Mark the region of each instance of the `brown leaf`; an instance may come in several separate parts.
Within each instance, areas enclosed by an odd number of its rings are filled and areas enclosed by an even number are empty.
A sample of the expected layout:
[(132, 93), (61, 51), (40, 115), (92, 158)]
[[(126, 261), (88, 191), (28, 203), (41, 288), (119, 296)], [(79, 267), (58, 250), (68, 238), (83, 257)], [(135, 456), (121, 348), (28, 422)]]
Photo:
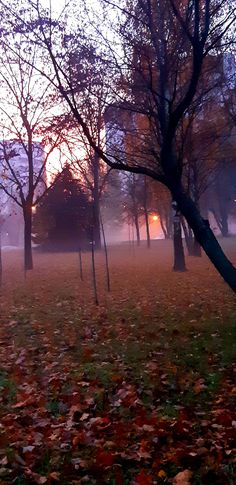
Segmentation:
[(190, 485), (191, 482), (190, 481), (192, 477), (192, 472), (189, 470), (184, 470), (183, 472), (179, 472), (174, 478), (173, 481), (173, 485)]
[(50, 472), (49, 478), (52, 480), (56, 481), (60, 481), (60, 474), (57, 472), (52, 472), (51, 474)]

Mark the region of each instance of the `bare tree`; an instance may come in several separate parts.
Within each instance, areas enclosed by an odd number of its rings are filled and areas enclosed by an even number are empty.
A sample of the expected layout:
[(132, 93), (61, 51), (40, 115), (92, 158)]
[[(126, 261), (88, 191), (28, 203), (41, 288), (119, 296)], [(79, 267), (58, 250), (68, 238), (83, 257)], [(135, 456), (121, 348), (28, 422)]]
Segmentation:
[[(49, 155), (57, 145), (59, 136), (53, 140), (46, 136), (42, 137), (41, 130), (45, 128), (51, 115), (45, 104), (50, 85), (44, 82), (42, 78), (36, 73), (32, 67), (36, 59), (36, 48), (27, 50), (25, 45), (17, 42), (15, 46), (15, 54), (9, 52), (5, 46), (1, 46), (0, 57), (1, 66), (0, 73), (0, 84), (5, 96), (0, 103), (0, 126), (1, 130), (0, 153), (0, 163), (1, 177), (0, 188), (22, 209), (24, 221), (24, 266), (26, 271), (33, 268), (31, 233), (32, 233), (32, 210), (47, 189), (46, 166)], [(28, 56), (25, 62), (22, 61), (22, 51)], [(44, 138), (44, 143), (39, 142), (39, 138)], [(47, 154), (44, 148), (47, 143)]]

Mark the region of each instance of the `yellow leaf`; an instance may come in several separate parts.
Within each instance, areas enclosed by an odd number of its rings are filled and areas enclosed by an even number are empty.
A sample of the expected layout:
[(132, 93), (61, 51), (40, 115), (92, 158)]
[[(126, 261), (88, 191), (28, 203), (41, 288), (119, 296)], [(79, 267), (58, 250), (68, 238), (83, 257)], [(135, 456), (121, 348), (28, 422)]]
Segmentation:
[(166, 474), (164, 470), (160, 470), (158, 473), (158, 478), (163, 478), (163, 480), (166, 476)]

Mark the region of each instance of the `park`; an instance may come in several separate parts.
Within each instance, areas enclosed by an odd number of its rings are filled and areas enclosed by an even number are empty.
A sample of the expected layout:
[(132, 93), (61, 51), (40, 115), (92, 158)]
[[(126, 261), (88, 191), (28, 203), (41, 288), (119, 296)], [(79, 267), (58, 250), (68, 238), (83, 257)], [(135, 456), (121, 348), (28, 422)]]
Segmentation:
[[(155, 241), (149, 251), (144, 244), (138, 248), (125, 244), (109, 248), (111, 292), (106, 291), (106, 276), (103, 251), (96, 254), (97, 283), (100, 306), (95, 306), (90, 253), (83, 253), (83, 281), (81, 281), (78, 254), (36, 254), (34, 271), (24, 280), (22, 268), (22, 253), (3, 253), (4, 283), (1, 295), (0, 357), (1, 361), (0, 385), (1, 391), (0, 414), (1, 466), (0, 470), (2, 483), (52, 483), (70, 484), (84, 483), (149, 484), (175, 483), (232, 484), (234, 479), (235, 415), (235, 356), (236, 352), (235, 301), (233, 294), (205, 258), (187, 258), (188, 271), (180, 275), (170, 271), (171, 249), (165, 241)], [(224, 241), (225, 250), (236, 260), (235, 238)], [(179, 473), (179, 481), (172, 482)]]
[(235, 485), (236, 381), (236, 98), (235, 5), (230, 0), (0, 0), (0, 485)]

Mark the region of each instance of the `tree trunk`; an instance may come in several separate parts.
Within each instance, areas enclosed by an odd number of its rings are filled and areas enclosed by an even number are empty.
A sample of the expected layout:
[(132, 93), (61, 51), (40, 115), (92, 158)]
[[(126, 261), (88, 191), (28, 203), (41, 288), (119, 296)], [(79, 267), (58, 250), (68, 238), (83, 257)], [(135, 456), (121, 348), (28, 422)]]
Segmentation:
[[(194, 234), (193, 247), (193, 256), (197, 257), (201, 257), (202, 256), (201, 247), (195, 235)], [(195, 195), (194, 202), (197, 209), (200, 213), (199, 202), (199, 194), (197, 190), (195, 190)]]
[(223, 237), (227, 237), (229, 236), (228, 219), (228, 212), (226, 207), (223, 202), (221, 205), (220, 203), (220, 223), (219, 227), (222, 235)]
[(2, 287), (3, 277), (3, 273), (2, 258), (2, 243), (1, 230), (1, 226), (0, 229), (0, 287)]
[(99, 186), (99, 158), (97, 154), (94, 155), (93, 172), (93, 225), (94, 243), (95, 249), (101, 250), (101, 244), (100, 223), (100, 207)]
[(150, 234), (149, 223), (148, 207), (147, 200), (147, 181), (145, 176), (144, 179), (144, 209), (145, 221), (146, 229), (147, 241), (147, 245), (148, 249), (150, 248), (151, 244)]
[(82, 255), (81, 248), (79, 248), (79, 258), (80, 274), (80, 278), (82, 282), (83, 280), (83, 266)]
[(34, 269), (33, 268), (33, 264), (32, 247), (32, 218), (31, 205), (28, 204), (24, 210), (24, 267), (25, 271)]
[(174, 261), (173, 270), (177, 272), (182, 272), (186, 271), (185, 259), (184, 252), (182, 237), (181, 230), (181, 220), (178, 207), (177, 206), (175, 200), (173, 203), (174, 216), (173, 219), (173, 233), (174, 255)]
[(107, 291), (109, 292), (111, 291), (110, 278), (109, 264), (108, 257), (108, 252), (106, 240), (105, 232), (103, 223), (101, 215), (100, 216), (100, 220), (102, 232), (103, 237), (103, 241), (105, 256), (106, 269), (106, 273)]
[(177, 202), (180, 210), (183, 215), (192, 229), (197, 240), (211, 261), (222, 277), (235, 293), (236, 291), (236, 269), (225, 255), (209, 225), (209, 222), (201, 217), (200, 213), (193, 201), (184, 191), (183, 187), (180, 185), (171, 189), (172, 195)]
[(228, 237), (229, 235), (228, 220), (228, 216), (226, 213), (226, 217), (222, 219), (222, 236), (224, 237)]
[(147, 241), (147, 245), (148, 249), (150, 248), (151, 244), (150, 234), (149, 221), (148, 212), (145, 208), (145, 219), (146, 229)]
[(99, 211), (100, 213), (99, 206), (99, 200), (96, 198), (94, 198), (93, 203), (94, 221), (93, 219), (94, 225), (94, 246), (96, 250), (100, 250), (101, 248), (101, 241), (100, 228)]
[(197, 239), (196, 240), (196, 236), (194, 236), (193, 245), (193, 256), (197, 257), (201, 257), (202, 256), (201, 251), (201, 247)]
[(181, 219), (181, 223), (182, 225), (185, 238), (185, 240), (188, 252), (188, 255), (191, 256), (193, 255), (193, 238), (191, 234), (188, 230), (186, 223), (183, 217)]
[(139, 223), (138, 216), (139, 215), (135, 214), (134, 219), (134, 223), (136, 231), (136, 235), (137, 245), (140, 246), (140, 234)]
[(225, 185), (226, 187), (228, 181), (223, 169), (221, 169), (217, 178), (216, 183), (216, 194), (218, 199), (219, 209), (219, 226), (221, 233), (223, 237), (228, 237), (229, 235), (228, 221), (229, 203), (229, 198), (225, 193)]
[(99, 305), (97, 289), (96, 271), (95, 262), (95, 256), (94, 251), (95, 247), (94, 240), (94, 229), (92, 225), (92, 233), (91, 250), (92, 268), (92, 276), (94, 295), (94, 299), (95, 303), (97, 306)]
[(160, 213), (160, 223), (164, 236), (164, 237), (166, 240), (169, 239), (167, 229), (165, 227), (164, 222), (162, 218), (162, 216)]

